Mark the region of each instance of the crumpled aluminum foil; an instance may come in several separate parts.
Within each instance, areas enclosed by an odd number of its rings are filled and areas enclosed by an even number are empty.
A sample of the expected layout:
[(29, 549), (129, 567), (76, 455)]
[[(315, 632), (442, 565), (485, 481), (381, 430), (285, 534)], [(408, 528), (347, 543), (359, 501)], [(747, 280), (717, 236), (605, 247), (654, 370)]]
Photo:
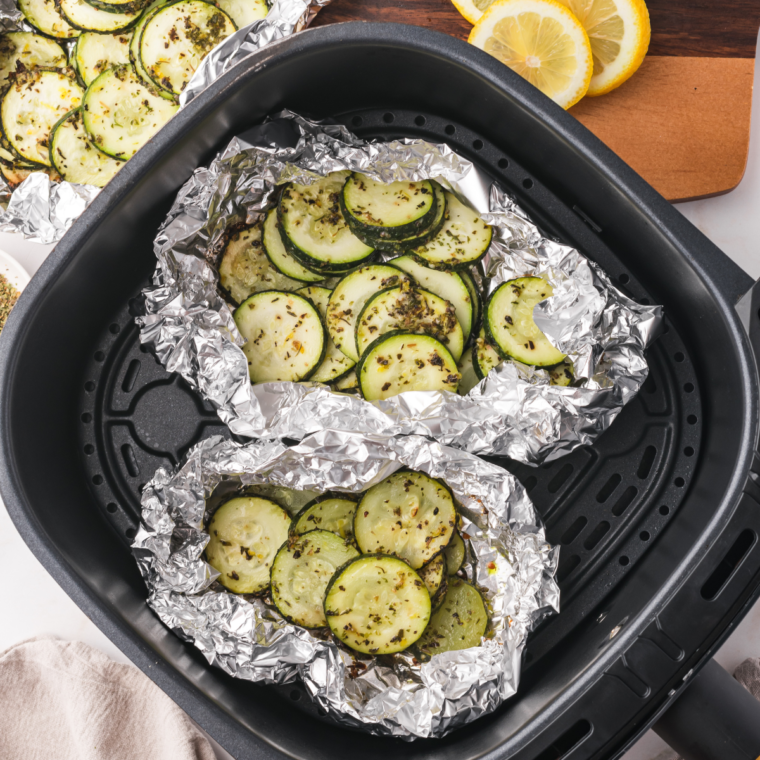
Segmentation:
[[(518, 205), (480, 170), (445, 146), (409, 139), (387, 143), (361, 141), (341, 126), (312, 122), (289, 112), (284, 113), (234, 139), (209, 167), (199, 168), (181, 190), (154, 242), (158, 263), (153, 288), (146, 290), (146, 315), (137, 319), (143, 344), (151, 345), (167, 370), (178, 372), (215, 406), (221, 419), (239, 436), (301, 439), (311, 433), (329, 428), (383, 435), (421, 434), (477, 454), (505, 455), (520, 461), (537, 462), (557, 457), (592, 441), (604, 431), (645, 380), (649, 370), (643, 353), (661, 322), (662, 307), (638, 305), (615, 288), (602, 270), (572, 248), (544, 237)], [(343, 169), (360, 170), (381, 181), (435, 178), (472, 204), (495, 229), (493, 242), (484, 262), (489, 292), (513, 277), (538, 273), (550, 280), (555, 294), (535, 308), (535, 321), (552, 342), (571, 358), (579, 387), (552, 386), (547, 372), (507, 360), (464, 397), (448, 392), (407, 392), (379, 402), (368, 402), (314, 383), (250, 383), (242, 343), (229, 308), (217, 291), (218, 277), (212, 263), (228, 226), (243, 219), (253, 222), (271, 202), (277, 186), (290, 180), (309, 184), (314, 177)]]
[[(470, 454), (415, 436), (392, 438), (326, 430), (313, 434), (291, 449), (277, 441), (256, 441), (242, 446), (218, 436), (204, 440), (191, 450), (184, 465), (172, 474), (161, 467), (143, 491), (141, 524), (132, 548), (150, 593), (148, 603), (166, 625), (200, 649), (209, 662), (238, 678), (280, 684), (301, 679), (311, 697), (339, 723), (410, 740), (421, 737), (439, 737), (494, 710), (517, 691), (525, 637), (540, 619), (559, 608), (559, 590), (554, 578), (559, 550), (550, 546), (525, 490), (511, 474)], [(287, 623), (265, 599), (233, 595), (214, 582), (219, 574), (202, 559), (209, 536), (202, 529), (207, 499), (219, 488), (229, 492), (238, 486), (260, 486), (271, 499), (273, 487), (312, 492), (364, 490), (404, 466), (444, 480), (459, 502), (467, 548), (466, 575), (480, 587), (489, 606), (490, 629), (481, 646), (440, 654), (421, 664), (410, 652), (375, 658), (353, 653), (325, 634)], [(279, 499), (293, 514), (299, 505)]]
[[(34, 242), (49, 244), (58, 242), (100, 191), (99, 187), (52, 181), (43, 172), (33, 172), (13, 192), (4, 177), (0, 174), (0, 207), (0, 231), (21, 233), (24, 237)], [(285, 37), (308, 26), (321, 8), (329, 4), (330, 0), (274, 0), (267, 17), (239, 30), (211, 51), (194, 75), (180, 99), (180, 109), (210, 84), (244, 57), (275, 40)], [(0, 0), (0, 33), (14, 31), (35, 31), (26, 21), (13, 0)], [(60, 43), (71, 53), (74, 42)]]

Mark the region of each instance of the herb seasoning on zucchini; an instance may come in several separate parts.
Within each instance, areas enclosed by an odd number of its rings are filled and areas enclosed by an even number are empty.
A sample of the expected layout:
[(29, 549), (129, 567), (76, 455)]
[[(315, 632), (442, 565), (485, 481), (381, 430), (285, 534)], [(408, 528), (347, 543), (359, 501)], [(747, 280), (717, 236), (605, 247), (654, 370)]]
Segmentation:
[(460, 533), (456, 531), (451, 541), (444, 550), (447, 563), (447, 571), (449, 575), (455, 575), (459, 570), (464, 562), (466, 554), (466, 550), (464, 542)]
[(56, 68), (64, 68), (67, 63), (67, 56), (62, 47), (55, 41), (31, 32), (10, 32), (0, 36), (0, 86), (4, 87), (8, 81), (9, 74), (16, 72), (19, 62), (25, 70), (37, 67)]
[(82, 82), (87, 87), (104, 71), (117, 65), (129, 64), (129, 49), (131, 37), (130, 33), (122, 34), (104, 34), (93, 32), (83, 32), (77, 40), (73, 53), (73, 63)]
[(435, 610), (442, 604), (445, 597), (448, 586), (448, 576), (444, 551), (440, 553), (418, 570), (418, 574), (425, 584), (431, 600), (432, 609)]
[(293, 520), (292, 532), (296, 534), (302, 534), (318, 529), (329, 531), (338, 535), (345, 541), (353, 542), (353, 524), (358, 502), (350, 499), (328, 496), (319, 497), (305, 505)]
[(63, 40), (76, 38), (80, 34), (80, 30), (73, 27), (59, 13), (54, 0), (17, 0), (19, 9), (28, 23), (42, 33), (51, 37)]
[(295, 280), (307, 283), (315, 283), (324, 279), (324, 275), (308, 270), (297, 261), (288, 251), (282, 241), (279, 222), (277, 216), (277, 209), (273, 208), (267, 213), (263, 228), (263, 241), (264, 250), (272, 265), (284, 275)]
[(498, 366), (502, 363), (502, 358), (489, 341), (483, 328), (482, 327), (472, 349), (473, 367), (479, 379), (482, 380), (489, 374), (490, 370)]

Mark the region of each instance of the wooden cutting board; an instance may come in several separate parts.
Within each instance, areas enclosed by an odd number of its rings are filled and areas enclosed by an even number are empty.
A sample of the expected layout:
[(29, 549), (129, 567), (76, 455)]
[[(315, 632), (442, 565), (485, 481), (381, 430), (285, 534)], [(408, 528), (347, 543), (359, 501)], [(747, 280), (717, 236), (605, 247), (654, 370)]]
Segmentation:
[[(748, 150), (753, 79), (760, 14), (760, 0), (647, 0), (653, 30), (649, 54), (636, 75), (618, 89), (600, 98), (585, 98), (569, 112), (582, 122), (669, 200), (680, 201), (719, 195), (737, 187), (744, 173)], [(350, 20), (390, 21), (427, 27), (466, 40), (472, 25), (461, 17), (449, 0), (333, 0), (314, 21), (314, 26)]]

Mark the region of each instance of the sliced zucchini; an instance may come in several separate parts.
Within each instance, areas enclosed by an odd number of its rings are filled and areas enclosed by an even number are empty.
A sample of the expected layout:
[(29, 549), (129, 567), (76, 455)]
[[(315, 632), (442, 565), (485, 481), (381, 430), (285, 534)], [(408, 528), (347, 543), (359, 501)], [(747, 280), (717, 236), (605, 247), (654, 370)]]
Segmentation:
[(485, 329), (481, 327), (478, 337), (473, 345), (472, 350), (473, 367), (480, 381), (487, 376), (492, 369), (498, 366), (502, 363), (502, 358), (489, 341), (485, 333)]
[(395, 258), (388, 262), (391, 266), (396, 266), (406, 272), (423, 288), (435, 294), (449, 302), (454, 306), (457, 320), (462, 328), (464, 343), (468, 341), (472, 327), (474, 317), (472, 295), (462, 276), (455, 272), (436, 270), (422, 264), (410, 255)]
[(217, 45), (237, 30), (236, 26), (228, 15), (215, 6), (202, 0), (181, 0), (159, 8), (143, 25), (139, 47), (139, 58), (144, 69), (157, 86), (177, 96), (182, 92), (203, 58)]
[(68, 24), (58, 11), (54, 0), (18, 0), (19, 9), (29, 24), (43, 34), (59, 39), (72, 39), (78, 37), (81, 31)]
[(129, 33), (112, 35), (93, 32), (83, 32), (77, 40), (73, 55), (73, 63), (84, 85), (89, 86), (103, 71), (116, 65), (129, 64), (129, 48), (131, 37)]
[(270, 568), (280, 547), (287, 540), (291, 518), (284, 509), (273, 501), (258, 497), (236, 497), (223, 504), (212, 516), (207, 529), (210, 539), (205, 551), (206, 562), (221, 573), (218, 581), (233, 593), (250, 594), (260, 593), (270, 586)]
[(270, 484), (261, 484), (246, 487), (244, 491), (244, 495), (260, 496), (271, 500), (281, 506), (291, 515), (297, 514), (305, 505), (315, 500), (319, 494), (315, 491), (304, 491), (292, 489), (282, 486)]
[(456, 574), (464, 563), (466, 552), (464, 541), (458, 530), (454, 534), (451, 541), (444, 550), (447, 563), (447, 571), (450, 576)]
[(0, 105), (0, 116), (3, 131), (15, 151), (23, 158), (31, 162), (51, 167), (49, 147), (52, 130), (56, 123), (67, 113), (80, 104), (83, 92), (74, 79), (59, 71), (35, 69), (19, 73), (6, 92)]
[(458, 389), (459, 395), (467, 395), (480, 381), (473, 364), (472, 350), (466, 350), (463, 354), (458, 364), (458, 369), (461, 377)]
[(479, 646), (488, 627), (488, 614), (481, 594), (474, 586), (458, 578), (451, 578), (443, 605), (433, 614), (428, 627), (418, 644), (420, 650), (426, 654), (432, 655)]
[(263, 244), (265, 253), (274, 267), (287, 277), (304, 282), (311, 283), (318, 282), (324, 279), (323, 275), (309, 270), (302, 266), (288, 251), (282, 241), (276, 207), (267, 213), (263, 228)]
[(289, 184), (283, 190), (278, 209), (282, 240), (289, 252), (306, 267), (318, 272), (340, 273), (366, 262), (374, 253), (373, 248), (366, 245), (351, 232), (339, 208), (338, 197), (348, 172), (341, 171), (332, 173), (308, 185)]
[(239, 30), (240, 29), (266, 17), (269, 10), (266, 0), (216, 0), (216, 5), (230, 17)]
[(140, 42), (143, 28), (147, 22), (157, 10), (163, 6), (168, 4), (171, 0), (154, 0), (154, 2), (147, 6), (133, 30), (129, 48), (129, 55), (130, 61), (135, 71), (144, 84), (155, 90), (165, 99), (174, 100), (174, 96), (169, 92), (161, 88), (156, 88), (154, 83), (142, 65), (139, 55)]
[(50, 158), (53, 165), (64, 180), (78, 184), (87, 184), (102, 188), (118, 172), (125, 162), (111, 158), (95, 148), (89, 140), (84, 130), (81, 109), (75, 109), (62, 118), (53, 129), (50, 145)]
[(348, 393), (354, 391), (358, 391), (359, 387), (358, 382), (358, 378), (355, 370), (353, 369), (342, 377), (337, 379), (332, 385), (333, 389), (340, 392)]
[(101, 10), (95, 7), (84, 0), (56, 0), (56, 4), (61, 14), (71, 27), (84, 31), (89, 31), (112, 34), (125, 31), (135, 24), (141, 15), (139, 10), (129, 12), (125, 11), (112, 12)]
[(385, 399), (406, 391), (425, 391), (446, 390), (457, 393), (460, 377), (456, 363), (448, 349), (436, 339), (429, 336), (399, 332), (382, 335), (367, 349), (357, 367), (360, 389), (364, 398), (368, 400)]
[(340, 196), (342, 209), (347, 221), (354, 229), (361, 228), (375, 237), (390, 240), (396, 240), (412, 237), (428, 227), (436, 215), (438, 209), (431, 182), (427, 181), (417, 182), (397, 181), (386, 184), (374, 180), (363, 174), (353, 173), (346, 181)]
[(451, 303), (428, 291), (407, 284), (376, 293), (367, 301), (359, 316), (356, 326), (356, 338), (357, 352), (362, 355), (373, 341), (390, 332), (400, 331), (411, 334), (430, 335), (445, 345), (456, 361), (461, 357), (464, 343), (462, 329), (457, 319), (454, 307)]
[(31, 32), (10, 32), (0, 36), (0, 87), (4, 87), (8, 81), (9, 74), (16, 72), (19, 62), (25, 70), (37, 67), (62, 68), (67, 65), (67, 56), (62, 47), (55, 41)]
[(361, 356), (357, 353), (355, 337), (355, 327), (360, 313), (369, 298), (379, 291), (411, 281), (409, 277), (395, 267), (384, 265), (371, 265), (357, 270), (344, 277), (333, 290), (327, 309), (326, 324), (331, 337), (336, 346), (350, 359), (358, 361)]
[(241, 334), (246, 340), (243, 351), (248, 361), (251, 383), (306, 380), (318, 368), (324, 356), (327, 342), (327, 335), (317, 308), (307, 299), (299, 295), (283, 291), (263, 291), (253, 295), (243, 302), (234, 313), (235, 322)]
[(367, 490), (359, 503), (354, 521), (354, 534), (358, 547), (365, 553), (391, 554), (405, 560), (413, 568), (418, 569), (428, 562), (449, 543), (455, 530), (457, 518), (453, 497), (445, 485), (420, 472), (399, 471)]
[(404, 650), (419, 639), (428, 623), (431, 613), (430, 598), (422, 579), (406, 563), (394, 557), (379, 555), (368, 555), (352, 560), (335, 574), (328, 587), (324, 604), (326, 618), (333, 635), (350, 648), (363, 653), (375, 655), (391, 654)]
[(130, 66), (118, 66), (105, 71), (88, 87), (83, 100), (83, 108), (85, 129), (96, 147), (111, 157), (123, 160), (131, 158), (174, 114), (179, 106), (157, 94), (155, 90), (146, 86)]
[(36, 166), (32, 167), (26, 164), (15, 163), (8, 165), (4, 163), (0, 163), (0, 171), (11, 189), (15, 189), (22, 182), (32, 173), (41, 171), (48, 175), (51, 180), (57, 182), (61, 181), (60, 175), (52, 168)]
[(307, 628), (318, 628), (327, 626), (324, 609), (325, 594), (329, 583), (338, 568), (358, 556), (357, 550), (334, 533), (323, 530), (313, 530), (303, 535), (293, 536), (279, 549), (271, 569), (271, 579), (272, 599), (279, 612), (289, 621)]
[[(327, 333), (327, 346), (323, 361), (309, 379), (314, 382), (329, 383), (344, 375), (354, 367), (355, 362), (340, 351)], [(317, 308), (323, 320), (326, 318), (326, 312), (330, 296), (332, 291), (327, 288), (316, 286), (308, 286), (295, 292), (309, 299)]]
[(550, 378), (550, 384), (565, 387), (570, 386), (574, 381), (574, 377), (571, 364), (569, 362), (565, 361), (553, 367), (546, 368)]
[(509, 356), (525, 364), (542, 367), (554, 365), (564, 360), (565, 354), (554, 347), (536, 325), (533, 318), (533, 310), (538, 303), (553, 295), (553, 287), (542, 277), (524, 277), (502, 283), (491, 295), (488, 301), (484, 323), (489, 342), (505, 357)]
[(457, 272), (465, 284), (470, 294), (473, 309), (472, 330), (471, 334), (475, 334), (480, 323), (482, 308), (482, 300), (480, 291), (471, 274), (468, 270), (463, 269)]
[(286, 276), (273, 266), (266, 254), (262, 242), (262, 227), (259, 222), (252, 226), (237, 230), (230, 234), (222, 254), (218, 269), (221, 285), (238, 304), (253, 294), (267, 290), (294, 291), (302, 287), (303, 283)]
[(345, 541), (353, 542), (353, 523), (357, 505), (355, 500), (324, 495), (317, 498), (305, 506), (296, 516), (293, 521), (292, 532), (300, 535), (317, 529), (337, 534)]
[(148, 5), (148, 0), (86, 0), (87, 3), (100, 10), (115, 13), (127, 13), (140, 12)]
[(480, 260), (488, 250), (492, 237), (492, 228), (482, 220), (475, 211), (461, 202), (452, 193), (445, 191), (447, 206), (447, 217), (438, 235), (426, 244), (414, 248), (413, 252), (435, 267), (453, 269), (466, 267)]
[(431, 600), (431, 605), (433, 610), (437, 609), (444, 600), (448, 586), (448, 575), (446, 565), (445, 552), (441, 552), (427, 563), (419, 570), (418, 574), (425, 584)]

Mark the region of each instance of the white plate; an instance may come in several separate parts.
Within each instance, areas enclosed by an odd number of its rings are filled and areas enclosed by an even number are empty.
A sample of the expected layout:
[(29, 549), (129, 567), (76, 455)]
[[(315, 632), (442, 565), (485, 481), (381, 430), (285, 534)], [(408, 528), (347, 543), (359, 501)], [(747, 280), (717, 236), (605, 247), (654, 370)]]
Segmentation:
[(30, 276), (22, 266), (9, 254), (0, 249), (0, 275), (2, 275), (19, 291), (23, 290), (30, 280)]

